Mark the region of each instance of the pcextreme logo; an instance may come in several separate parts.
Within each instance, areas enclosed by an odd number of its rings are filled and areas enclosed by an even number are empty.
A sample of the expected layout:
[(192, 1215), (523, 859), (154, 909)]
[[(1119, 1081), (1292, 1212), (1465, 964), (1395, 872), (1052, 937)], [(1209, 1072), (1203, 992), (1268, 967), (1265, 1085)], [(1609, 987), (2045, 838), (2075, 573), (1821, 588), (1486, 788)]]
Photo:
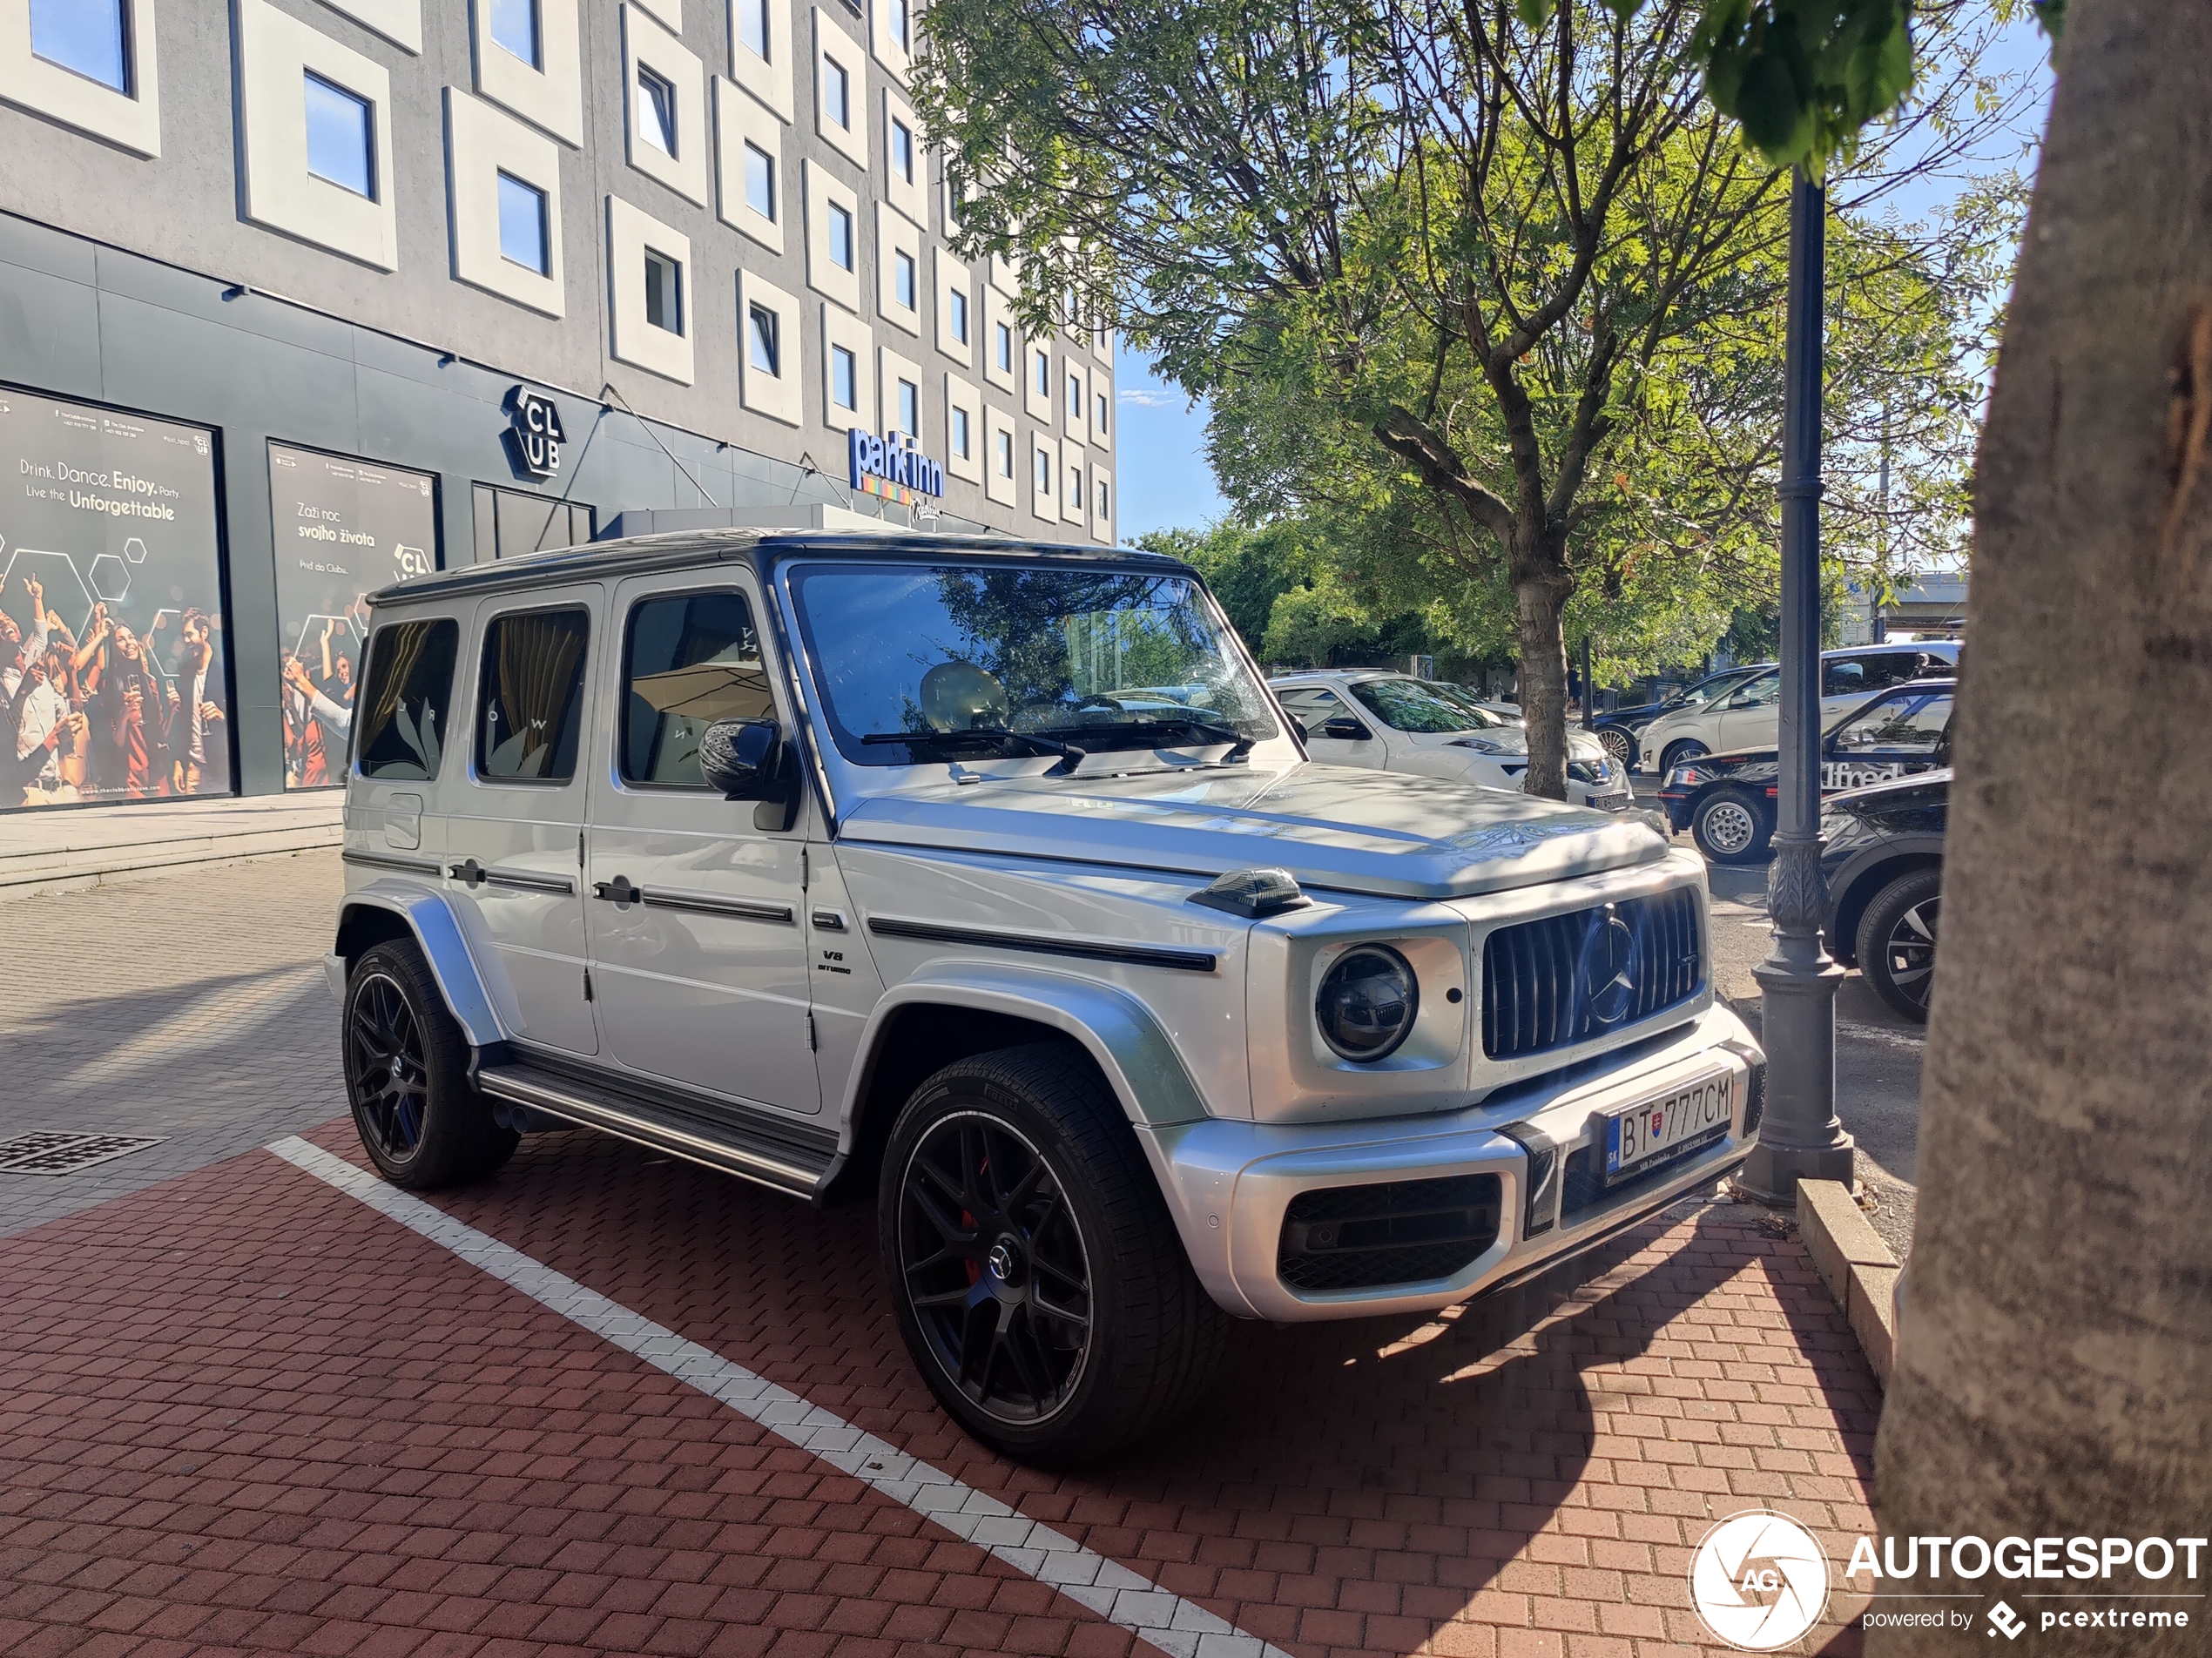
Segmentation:
[(1707, 1628), (1720, 1641), (1743, 1650), (1765, 1652), (1791, 1645), (1815, 1625), (1825, 1607), (1829, 1590), (1828, 1563), (1817, 1539), (1795, 1520), (1770, 1511), (1751, 1509), (1724, 1519), (1705, 1533), (1693, 1557), (1689, 1580), (1693, 1604)]

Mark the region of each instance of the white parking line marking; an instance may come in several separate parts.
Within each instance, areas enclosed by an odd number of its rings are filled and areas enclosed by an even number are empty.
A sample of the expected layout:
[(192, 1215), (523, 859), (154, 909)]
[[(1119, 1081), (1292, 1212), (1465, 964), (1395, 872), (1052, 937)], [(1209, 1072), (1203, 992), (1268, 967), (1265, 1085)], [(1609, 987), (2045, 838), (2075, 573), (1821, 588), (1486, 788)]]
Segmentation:
[(1289, 1658), (1289, 1655), (1014, 1509), (686, 1338), (649, 1320), (523, 1253), (295, 1136), (266, 1148), (295, 1166), (442, 1247), (601, 1338), (727, 1405), (761, 1426), (1176, 1658)]

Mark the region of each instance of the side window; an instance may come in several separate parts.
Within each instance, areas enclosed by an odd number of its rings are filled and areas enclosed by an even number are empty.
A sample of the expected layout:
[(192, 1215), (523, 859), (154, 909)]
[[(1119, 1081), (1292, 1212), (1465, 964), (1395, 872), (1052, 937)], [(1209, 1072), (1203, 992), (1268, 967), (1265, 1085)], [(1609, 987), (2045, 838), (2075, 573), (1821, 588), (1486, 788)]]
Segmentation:
[(1892, 682), (1881, 676), (1884, 658), (1828, 658), (1822, 663), (1822, 698), (1843, 697), (1871, 692)]
[(1751, 679), (1730, 696), (1724, 706), (1731, 708), (1745, 708), (1765, 705), (1775, 701), (1778, 694), (1778, 673), (1766, 673)]
[(699, 738), (709, 726), (718, 720), (774, 718), (775, 707), (748, 603), (739, 593), (719, 590), (642, 600), (631, 612), (625, 649), (620, 774), (627, 783), (704, 790), (698, 758)]
[(364, 778), (384, 780), (434, 780), (437, 778), (446, 738), (459, 640), (457, 622), (445, 618), (395, 623), (379, 628), (372, 638), (364, 691), (359, 700), (355, 746), (358, 772)]
[(581, 608), (513, 613), (496, 618), (487, 629), (482, 661), (476, 764), (479, 775), (496, 781), (564, 783), (575, 776), (583, 707), (589, 618)]
[(1954, 701), (1950, 691), (1923, 691), (1898, 692), (1861, 711), (1838, 731), (1835, 743), (1840, 751), (1879, 750), (1936, 756), (1949, 725)]

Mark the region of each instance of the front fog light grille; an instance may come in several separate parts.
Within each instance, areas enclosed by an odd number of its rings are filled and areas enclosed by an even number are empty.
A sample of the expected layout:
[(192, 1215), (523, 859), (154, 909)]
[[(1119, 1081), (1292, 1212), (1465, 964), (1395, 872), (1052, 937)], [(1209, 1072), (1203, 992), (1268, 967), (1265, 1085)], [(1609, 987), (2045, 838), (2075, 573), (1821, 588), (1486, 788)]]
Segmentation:
[(1474, 1175), (1310, 1190), (1296, 1196), (1286, 1210), (1278, 1247), (1278, 1274), (1293, 1289), (1313, 1291), (1368, 1288), (1445, 1278), (1464, 1269), (1497, 1240), (1502, 1189), (1496, 1175)]

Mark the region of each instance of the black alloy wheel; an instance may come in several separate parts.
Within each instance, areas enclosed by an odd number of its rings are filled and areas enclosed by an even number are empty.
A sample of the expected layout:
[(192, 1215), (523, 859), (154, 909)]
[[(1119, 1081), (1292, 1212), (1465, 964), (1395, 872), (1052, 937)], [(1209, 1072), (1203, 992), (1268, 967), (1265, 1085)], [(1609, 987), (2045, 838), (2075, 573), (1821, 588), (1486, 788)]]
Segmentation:
[(1905, 1019), (1924, 1023), (1927, 1020), (1939, 941), (1941, 870), (1921, 868), (1898, 878), (1876, 896), (1863, 915), (1857, 937), (1860, 972), (1885, 1004)]
[(1008, 1123), (977, 1112), (959, 1112), (936, 1120), (909, 1156), (901, 1184), (899, 1248), (907, 1299), (938, 1365), (974, 1407), (1008, 1423), (1037, 1423), (1065, 1405), (1090, 1353), (1091, 1321), (1090, 1265), (1060, 1181), (1038, 1149)]
[(489, 1102), (471, 1086), (469, 1075), (470, 1048), (418, 945), (408, 938), (378, 944), (351, 962), (341, 1020), (343, 1068), (349, 1103), (365, 1150), (382, 1177), (407, 1190), (428, 1190), (480, 1178), (503, 1164), (518, 1143), (516, 1131), (496, 1122)]
[(1001, 1455), (1056, 1467), (1089, 1461), (1155, 1430), (1197, 1399), (1212, 1377), (1230, 1322), (1197, 1282), (1158, 1185), (1118, 1099), (1089, 1055), (1070, 1042), (1049, 1041), (983, 1053), (950, 1063), (921, 1082), (900, 1110), (885, 1146), (878, 1192), (877, 1236), (895, 1317), (910, 1356), (939, 1403), (966, 1432)]
[(345, 1035), (346, 1077), (363, 1141), (383, 1158), (400, 1164), (411, 1160), (420, 1149), (428, 1103), (428, 1070), (424, 1036), (397, 982), (381, 970), (362, 975), (352, 992), (352, 1012)]

